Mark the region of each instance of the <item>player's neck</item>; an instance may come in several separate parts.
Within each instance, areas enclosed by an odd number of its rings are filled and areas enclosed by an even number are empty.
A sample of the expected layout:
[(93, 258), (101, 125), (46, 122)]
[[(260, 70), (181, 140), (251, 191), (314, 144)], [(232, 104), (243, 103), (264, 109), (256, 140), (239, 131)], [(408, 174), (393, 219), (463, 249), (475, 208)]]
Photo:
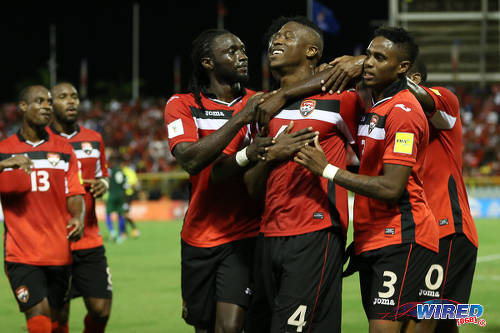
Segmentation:
[(241, 95), (241, 88), (240, 83), (228, 84), (230, 83), (223, 83), (214, 79), (210, 81), (210, 85), (207, 90), (211, 94), (215, 95), (218, 100), (226, 102), (231, 102)]
[(68, 134), (68, 135), (73, 133), (77, 130), (77, 126), (76, 122), (74, 123), (61, 123), (54, 119), (53, 124), (53, 126), (56, 131), (60, 133)]
[(308, 65), (304, 66), (295, 67), (288, 71), (283, 71), (279, 74), (280, 76), (280, 88), (286, 88), (300, 81), (302, 81), (314, 75), (314, 67)]
[(386, 91), (388, 87), (392, 86), (397, 82), (401, 80), (402, 79), (398, 78), (393, 81), (389, 83), (384, 86), (374, 86), (372, 89), (372, 96), (374, 103), (376, 103), (386, 97), (387, 97)]
[(23, 127), (20, 132), (21, 132), (22, 137), (26, 140), (34, 143), (38, 142), (45, 138), (45, 126), (36, 127), (32, 127), (24, 123)]
[(384, 89), (380, 89), (372, 88), (372, 94), (373, 102), (376, 103), (382, 99), (383, 97), (383, 95)]

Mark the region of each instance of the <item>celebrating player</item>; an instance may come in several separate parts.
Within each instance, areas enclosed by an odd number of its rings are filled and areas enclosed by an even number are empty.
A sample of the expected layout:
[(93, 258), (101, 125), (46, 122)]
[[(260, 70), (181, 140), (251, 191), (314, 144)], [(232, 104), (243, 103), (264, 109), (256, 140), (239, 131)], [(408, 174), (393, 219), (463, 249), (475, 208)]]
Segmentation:
[[(425, 82), (427, 75), (425, 64), (418, 60), (408, 72), (408, 87), (420, 103), (429, 121), (430, 131), (430, 139), (423, 170), (423, 186), (431, 209), (436, 219), (439, 230), (439, 253), (430, 266), (425, 277), (421, 282), (419, 293), (425, 296), (425, 300), (434, 299), (442, 299), (464, 304), (468, 303), (471, 290), (477, 255), (478, 240), (476, 228), (471, 214), (465, 186), (462, 175), (462, 126), (458, 99), (452, 92), (443, 87), (436, 87), (428, 88), (421, 85)], [(458, 332), (458, 328), (455, 320), (438, 320), (432, 319), (420, 321), (417, 325), (417, 332)]]
[(61, 311), (70, 283), (70, 265), (72, 260), (69, 241), (78, 241), (83, 235), (84, 202), (82, 196), (85, 192), (80, 182), (76, 157), (70, 144), (45, 129), (52, 115), (52, 98), (50, 93), (44, 86), (29, 86), (21, 92), (18, 105), (23, 114), (23, 125), (19, 132), (0, 142), (1, 197), (5, 220), (5, 270), (20, 309), (25, 315), (29, 332), (63, 332), (52, 326), (51, 316)]
[(383, 27), (377, 30), (368, 48), (363, 71), (364, 84), (371, 88), (374, 103), (361, 119), (358, 130), (358, 140), (361, 152), (359, 176), (328, 162), (322, 148), (316, 143), (314, 147), (304, 147), (294, 160), (309, 169), (313, 173), (324, 177), (356, 193), (354, 212), (354, 239), (356, 258), (360, 272), (360, 282), (363, 305), (369, 321), (370, 332), (398, 332), (402, 321), (407, 319), (401, 306), (418, 300), (418, 287), (438, 249), (438, 229), (423, 192), (422, 181), (422, 170), (429, 132), (427, 121), (420, 105), (408, 89), (405, 76), (418, 54), (418, 47), (403, 28)]
[[(95, 198), (102, 196), (106, 192), (109, 183), (104, 144), (99, 132), (77, 125), (79, 101), (78, 92), (72, 84), (64, 82), (58, 84), (51, 89), (53, 98), (54, 120), (47, 130), (70, 143), (74, 150), (81, 167), (82, 176), (85, 189), (85, 231), (82, 239), (71, 245), (73, 260), (71, 268), (72, 280), (71, 298), (83, 296), (88, 313), (84, 320), (86, 332), (103, 332), (110, 314), (112, 293), (111, 278), (95, 211)], [(70, 304), (68, 299), (59, 319), (59, 326), (67, 331)]]
[[(165, 120), (170, 148), (180, 165), (190, 174), (191, 190), (190, 205), (185, 217), (181, 234), (183, 317), (188, 324), (195, 326), (196, 332), (209, 332), (215, 328), (215, 332), (241, 332), (251, 292), (250, 285), (250, 269), (254, 247), (254, 239), (258, 232), (259, 209), (247, 195), (242, 179), (216, 185), (210, 179), (212, 164), (224, 151), (228, 156), (236, 153), (235, 149), (241, 149), (246, 143), (239, 139), (247, 135), (240, 136), (228, 147), (238, 131), (247, 131), (246, 125), (255, 121), (254, 105), (260, 100), (261, 96), (249, 97), (255, 93), (243, 87), (248, 79), (248, 59), (245, 53), (245, 46), (238, 37), (225, 30), (207, 30), (194, 40), (192, 52), (193, 73), (188, 94), (175, 94), (168, 100), (165, 111)], [(240, 155), (244, 164), (258, 159), (272, 140), (268, 138), (248, 146)]]
[[(261, 161), (245, 174), (248, 190), (254, 197), (265, 197), (265, 206), (260, 229), (263, 236), (259, 238), (256, 282), (261, 283), (267, 297), (271, 318), (266, 318), (261, 314), (248, 331), (263, 332), (301, 331), (316, 332), (340, 332), (341, 322), (341, 278), (345, 239), (348, 221), (347, 191), (323, 178), (314, 175), (291, 160), (293, 155), (308, 142), (297, 145), (287, 143), (275, 151), (287, 137), (287, 133), (294, 135), (307, 128), (312, 128), (317, 139), (325, 149), (330, 162), (346, 167), (346, 144), (354, 144), (355, 119), (357, 111), (362, 112), (356, 92), (346, 92), (341, 95), (314, 95), (285, 106), (269, 122), (269, 135), (276, 138), (276, 145), (268, 148), (265, 161)], [(322, 54), (323, 46), (322, 32), (315, 24), (303, 17), (279, 18), (268, 30), (274, 32), (269, 42), (268, 57), (273, 75), (280, 83), (281, 91), (287, 90), (292, 86), (312, 77)], [(255, 293), (258, 300), (263, 289), (258, 288)]]

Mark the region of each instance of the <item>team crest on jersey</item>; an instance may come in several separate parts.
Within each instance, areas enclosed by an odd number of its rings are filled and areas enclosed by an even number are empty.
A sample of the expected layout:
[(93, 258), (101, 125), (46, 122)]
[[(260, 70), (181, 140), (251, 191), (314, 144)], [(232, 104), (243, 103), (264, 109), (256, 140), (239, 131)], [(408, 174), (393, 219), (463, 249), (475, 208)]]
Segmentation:
[(375, 114), (374, 114), (370, 120), (368, 131), (368, 133), (369, 135), (376, 126), (378, 122), (379, 118), (379, 116)]
[(20, 302), (25, 303), (27, 303), (29, 299), (29, 293), (28, 289), (24, 284), (16, 289), (16, 296)]
[(300, 108), (300, 112), (303, 117), (307, 117), (308, 115), (314, 111), (316, 105), (316, 101), (314, 100), (305, 100), (301, 103)]
[(89, 142), (82, 142), (81, 145), (82, 150), (88, 155), (90, 155), (92, 152), (93, 148), (91, 143)]
[(47, 156), (47, 160), (54, 166), (55, 166), (59, 163), (60, 159), (60, 155), (57, 153), (48, 153)]

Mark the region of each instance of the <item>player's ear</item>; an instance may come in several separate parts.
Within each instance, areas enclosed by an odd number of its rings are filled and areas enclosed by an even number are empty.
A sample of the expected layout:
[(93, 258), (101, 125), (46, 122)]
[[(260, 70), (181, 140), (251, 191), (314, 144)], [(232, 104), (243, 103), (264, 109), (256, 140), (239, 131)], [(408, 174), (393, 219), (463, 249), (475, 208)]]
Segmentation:
[(315, 45), (311, 45), (307, 48), (306, 53), (306, 55), (308, 59), (309, 59), (313, 58), (317, 56), (319, 51), (318, 47), (314, 46)]
[(398, 74), (405, 74), (410, 68), (410, 61), (406, 60), (400, 62), (398, 70)]
[(214, 63), (212, 59), (208, 57), (203, 57), (201, 60), (201, 64), (204, 69), (209, 70), (213, 70), (215, 66), (214, 67)]
[(24, 101), (20, 101), (18, 104), (18, 108), (24, 113), (27, 109), (27, 103)]
[(422, 82), (422, 78), (420, 73), (416, 72), (412, 74), (409, 77), (414, 83), (418, 85)]

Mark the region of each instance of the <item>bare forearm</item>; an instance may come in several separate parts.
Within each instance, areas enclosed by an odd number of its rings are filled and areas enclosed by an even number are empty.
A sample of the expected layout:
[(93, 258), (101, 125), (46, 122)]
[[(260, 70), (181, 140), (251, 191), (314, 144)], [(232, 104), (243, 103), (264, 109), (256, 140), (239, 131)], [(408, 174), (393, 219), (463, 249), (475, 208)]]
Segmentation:
[(423, 109), (427, 116), (429, 116), (433, 114), (435, 110), (435, 104), (433, 99), (426, 90), (421, 87), (413, 82), (412, 80), (408, 78), (407, 80), (408, 84), (408, 88), (409, 90), (416, 98), (421, 105)]
[(269, 174), (275, 165), (275, 163), (270, 161), (260, 161), (256, 165), (245, 172), (244, 179), (247, 190), (249, 194), (254, 200), (262, 202), (264, 200), (265, 196), (267, 181)]
[(74, 195), (76, 196), (71, 196), (67, 198), (67, 208), (72, 218), (80, 218), (81, 221), (83, 221), (85, 213), (85, 204), (83, 198), (83, 196), (79, 195)]
[(328, 79), (332, 74), (334, 68), (328, 68), (314, 75), (305, 81), (301, 81), (294, 84), (288, 87), (283, 89), (284, 98), (288, 101), (311, 95), (316, 94), (321, 92), (322, 85), (321, 81)]
[(225, 148), (231, 141), (237, 133), (245, 124), (237, 115), (227, 121), (221, 128), (207, 136), (193, 143), (184, 144), (181, 150), (178, 144), (174, 151), (175, 156), (181, 165), (189, 174), (193, 175), (198, 173), (218, 158)]
[(387, 182), (384, 176), (370, 176), (355, 174), (346, 170), (339, 169), (333, 180), (335, 183), (355, 193), (368, 197), (387, 202), (394, 202), (398, 200), (402, 193), (402, 191), (394, 186), (389, 182)]
[(228, 179), (232, 178), (236, 176), (241, 176), (246, 168), (239, 166), (236, 161), (235, 155), (228, 156), (223, 154), (217, 161), (213, 166), (211, 172), (211, 181), (216, 184), (221, 183)]

